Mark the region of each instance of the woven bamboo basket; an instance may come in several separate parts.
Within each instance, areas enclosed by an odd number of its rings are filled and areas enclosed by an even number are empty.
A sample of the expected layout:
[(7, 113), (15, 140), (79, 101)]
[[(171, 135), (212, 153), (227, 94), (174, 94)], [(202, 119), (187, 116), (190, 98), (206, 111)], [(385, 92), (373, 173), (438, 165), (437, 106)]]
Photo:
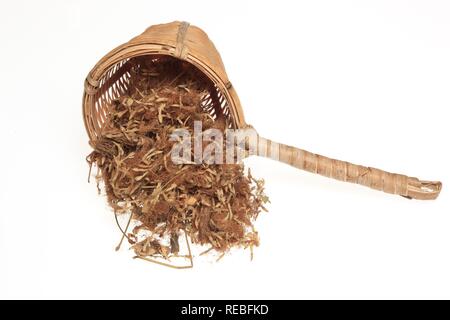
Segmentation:
[[(209, 93), (204, 108), (215, 117), (227, 117), (232, 126), (236, 129), (244, 129), (249, 127), (245, 120), (243, 111), (237, 94), (227, 75), (221, 58), (213, 43), (201, 29), (184, 22), (173, 22), (171, 23), (151, 26), (140, 35), (114, 49), (100, 60), (89, 73), (85, 81), (83, 100), (83, 115), (85, 126), (91, 142), (95, 141), (101, 134), (102, 125), (105, 121), (108, 113), (108, 107), (112, 101), (127, 93), (129, 88), (131, 75), (130, 70), (132, 64), (136, 65), (136, 60), (144, 57), (157, 60), (171, 57), (186, 61), (197, 68), (210, 81)], [(426, 181), (400, 174), (391, 173), (374, 168), (357, 165), (347, 162), (333, 159), (312, 153), (301, 149), (274, 142), (259, 136), (257, 145), (266, 148), (266, 152), (260, 152), (259, 155), (266, 155), (276, 146), (279, 161), (286, 163), (300, 169), (342, 181), (355, 183), (388, 193), (400, 195), (409, 198), (427, 200), (435, 199), (439, 195), (442, 185), (439, 181)]]

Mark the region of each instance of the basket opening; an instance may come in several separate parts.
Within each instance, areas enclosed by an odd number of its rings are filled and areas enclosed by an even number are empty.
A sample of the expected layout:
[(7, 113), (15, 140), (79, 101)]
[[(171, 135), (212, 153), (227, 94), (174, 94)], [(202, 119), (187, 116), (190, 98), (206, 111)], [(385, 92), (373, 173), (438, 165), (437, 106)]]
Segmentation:
[(160, 64), (167, 68), (167, 79), (168, 83), (174, 80), (169, 77), (176, 78), (174, 75), (186, 72), (192, 73), (199, 82), (204, 86), (206, 93), (203, 99), (202, 108), (212, 116), (215, 120), (225, 120), (228, 127), (232, 128), (237, 127), (231, 114), (229, 104), (225, 96), (214, 82), (204, 73), (191, 63), (166, 55), (146, 55), (126, 59), (118, 63), (108, 70), (105, 74), (99, 81), (98, 90), (93, 99), (93, 103), (91, 108), (87, 110), (92, 120), (90, 124), (92, 133), (94, 135), (91, 139), (101, 136), (101, 129), (107, 118), (109, 106), (116, 100), (123, 96), (128, 94), (133, 87), (134, 76), (137, 74), (143, 75), (147, 72), (149, 77), (151, 77), (151, 67)]

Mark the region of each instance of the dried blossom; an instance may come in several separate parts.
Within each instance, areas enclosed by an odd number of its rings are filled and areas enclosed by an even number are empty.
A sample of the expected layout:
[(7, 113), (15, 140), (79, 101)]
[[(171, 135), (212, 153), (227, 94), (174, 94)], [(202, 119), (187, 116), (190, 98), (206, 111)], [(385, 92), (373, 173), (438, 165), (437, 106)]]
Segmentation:
[(196, 69), (184, 62), (173, 60), (155, 63), (150, 59), (143, 59), (133, 68), (129, 92), (117, 100), (112, 101), (100, 137), (92, 143), (93, 151), (87, 158), (90, 165), (95, 164), (99, 170), (97, 179), (104, 187), (109, 204), (117, 215), (129, 213), (134, 227), (131, 232), (122, 229), (137, 257), (146, 259), (159, 258), (167, 259), (178, 255), (180, 250), (179, 238), (183, 232), (192, 243), (211, 247), (210, 251), (217, 251), (221, 254), (236, 246), (251, 247), (258, 245), (258, 235), (252, 224), (268, 200), (263, 191), (263, 182), (252, 177), (250, 172), (245, 173), (243, 164), (176, 164), (171, 161), (170, 155), (174, 142), (169, 139), (172, 132), (180, 128), (192, 131), (194, 121), (201, 121), (204, 130), (213, 128), (223, 130), (230, 125), (225, 117), (212, 117), (202, 106), (209, 84), (198, 76)]

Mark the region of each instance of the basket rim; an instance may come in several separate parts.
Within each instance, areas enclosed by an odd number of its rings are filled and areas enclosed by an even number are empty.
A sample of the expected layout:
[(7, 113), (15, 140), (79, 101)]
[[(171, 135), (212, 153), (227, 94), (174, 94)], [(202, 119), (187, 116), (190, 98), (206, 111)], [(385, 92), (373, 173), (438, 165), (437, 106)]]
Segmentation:
[[(83, 103), (83, 114), (84, 124), (90, 140), (95, 140), (95, 135), (92, 131), (93, 129), (88, 122), (88, 114), (89, 108), (93, 108), (95, 103), (94, 97), (98, 91), (101, 79), (105, 77), (108, 72), (118, 64), (124, 61), (141, 56), (164, 55), (185, 61), (197, 68), (209, 78), (217, 87), (225, 97), (229, 105), (231, 119), (236, 128), (244, 128), (246, 125), (241, 105), (237, 94), (233, 86), (229, 80), (224, 69), (217, 71), (207, 57), (203, 57), (190, 50), (183, 51), (183, 49), (177, 48), (178, 43), (171, 43), (171, 41), (151, 41), (145, 33), (153, 27), (150, 27), (142, 34), (121, 45), (118, 46), (101, 58), (88, 74), (84, 82)], [(177, 21), (165, 25), (172, 25), (180, 29), (184, 24)], [(189, 28), (195, 28), (200, 31), (203, 32), (200, 28), (193, 26)], [(185, 53), (180, 57), (180, 52)]]

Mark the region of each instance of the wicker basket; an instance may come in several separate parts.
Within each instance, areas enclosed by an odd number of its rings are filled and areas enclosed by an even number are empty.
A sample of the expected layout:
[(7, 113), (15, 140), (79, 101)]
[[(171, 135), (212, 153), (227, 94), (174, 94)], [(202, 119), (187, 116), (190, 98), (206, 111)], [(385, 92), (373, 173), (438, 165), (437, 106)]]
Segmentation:
[[(185, 22), (173, 22), (171, 23), (151, 26), (145, 32), (113, 50), (101, 59), (90, 72), (85, 81), (83, 101), (83, 116), (87, 132), (92, 142), (101, 135), (101, 128), (108, 114), (107, 110), (111, 102), (127, 92), (131, 78), (130, 68), (144, 57), (154, 59), (163, 59), (167, 57), (172, 57), (186, 61), (197, 68), (210, 82), (209, 91), (204, 108), (215, 117), (227, 117), (232, 126), (238, 130), (250, 127), (246, 124), (239, 99), (234, 88), (229, 80), (219, 53), (206, 34), (200, 29)], [(428, 200), (434, 199), (438, 196), (442, 186), (441, 182), (435, 181), (424, 181), (400, 174), (396, 174), (325, 157), (301, 149), (273, 142), (260, 136), (257, 145), (267, 149), (259, 155), (268, 155), (275, 145), (279, 156), (278, 160), (300, 169), (342, 181), (355, 183), (388, 193), (400, 195), (409, 198)]]

